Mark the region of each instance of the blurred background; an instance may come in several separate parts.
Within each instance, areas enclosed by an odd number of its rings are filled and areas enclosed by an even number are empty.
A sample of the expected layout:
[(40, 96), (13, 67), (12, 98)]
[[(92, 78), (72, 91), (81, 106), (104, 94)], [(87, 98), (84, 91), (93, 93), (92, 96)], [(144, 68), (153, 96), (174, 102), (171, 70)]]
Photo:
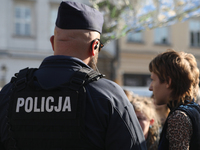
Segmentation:
[[(117, 83), (125, 89), (130, 90), (139, 95), (151, 97), (152, 93), (148, 89), (149, 83), (151, 82), (148, 67), (149, 62), (159, 53), (164, 51), (169, 48), (194, 54), (200, 67), (200, 0), (75, 0), (78, 2), (84, 3), (99, 10), (104, 14), (105, 20), (103, 31), (101, 39), (105, 46), (99, 55), (98, 68), (101, 73), (105, 74), (107, 78)], [(0, 88), (10, 81), (11, 77), (21, 69), (27, 67), (34, 68), (38, 67), (43, 59), (48, 56), (54, 54), (49, 41), (50, 37), (53, 33), (58, 8), (61, 0), (0, 0)]]

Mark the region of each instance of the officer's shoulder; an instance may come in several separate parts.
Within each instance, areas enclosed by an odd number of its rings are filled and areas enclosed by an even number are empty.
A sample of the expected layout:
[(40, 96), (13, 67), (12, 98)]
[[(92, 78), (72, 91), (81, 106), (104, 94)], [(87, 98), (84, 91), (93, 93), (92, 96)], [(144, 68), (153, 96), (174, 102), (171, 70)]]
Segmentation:
[[(101, 79), (95, 82), (93, 82), (90, 84), (89, 85), (87, 89), (88, 89), (91, 97), (96, 99), (100, 99), (101, 102), (105, 100), (105, 102), (109, 101), (115, 107), (121, 106), (126, 106), (130, 103), (126, 95), (121, 86), (120, 86), (116, 83), (110, 80), (103, 78), (101, 78)], [(124, 107), (120, 107), (122, 108)]]
[(122, 90), (122, 88), (116, 83), (112, 81), (105, 78), (103, 78), (99, 79), (97, 82), (93, 82), (93, 84), (103, 87), (107, 89), (115, 89), (116, 90), (117, 89)]
[(7, 94), (14, 86), (15, 85), (11, 82), (8, 83), (4, 86), (1, 88), (0, 93), (1, 94)]
[(92, 92), (98, 94), (96, 95), (103, 94), (105, 96), (110, 97), (108, 98), (113, 97), (124, 97), (125, 95), (125, 94), (122, 88), (116, 83), (110, 80), (103, 78), (102, 78), (97, 81), (95, 81), (90, 84), (89, 85), (88, 87)]

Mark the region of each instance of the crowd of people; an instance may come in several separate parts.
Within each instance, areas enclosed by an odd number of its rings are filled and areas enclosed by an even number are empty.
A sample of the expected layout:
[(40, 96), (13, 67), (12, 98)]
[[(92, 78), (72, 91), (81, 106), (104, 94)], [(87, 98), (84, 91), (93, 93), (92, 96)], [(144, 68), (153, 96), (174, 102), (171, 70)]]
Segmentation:
[(130, 91), (124, 90), (131, 104), (132, 104), (139, 122), (141, 126), (146, 142), (147, 148), (149, 150), (156, 150), (158, 146), (160, 132), (161, 126), (160, 119), (156, 110), (156, 108), (152, 98), (135, 95)]
[(4, 86), (0, 92), (0, 150), (69, 150), (158, 150), (200, 150), (200, 107), (196, 102), (199, 86), (199, 71), (195, 57), (191, 54), (170, 49), (157, 55), (149, 64), (149, 69), (152, 80), (148, 90), (153, 91), (152, 97), (146, 97), (138, 96), (131, 92), (123, 89), (117, 84), (103, 77), (96, 67), (99, 52), (104, 45), (101, 42), (100, 38), (104, 21), (102, 13), (84, 4), (70, 1), (62, 1), (58, 9), (58, 13), (55, 25), (54, 35), (51, 36), (50, 40), (54, 54), (44, 59), (39, 68), (26, 68), (21, 70), (13, 77), (9, 83)]

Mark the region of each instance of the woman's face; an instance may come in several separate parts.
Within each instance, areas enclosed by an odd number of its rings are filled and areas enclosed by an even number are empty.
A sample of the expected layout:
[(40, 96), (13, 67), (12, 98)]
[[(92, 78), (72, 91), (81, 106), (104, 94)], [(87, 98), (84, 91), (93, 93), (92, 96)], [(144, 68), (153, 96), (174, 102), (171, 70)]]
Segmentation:
[(148, 133), (150, 124), (150, 120), (145, 116), (145, 114), (139, 111), (136, 111), (136, 115), (138, 119), (140, 124), (143, 131), (143, 133), (145, 137), (145, 140), (148, 136)]
[[(150, 91), (153, 91), (154, 98), (155, 102), (155, 104), (160, 105), (167, 104), (167, 103), (169, 100), (170, 95), (171, 91), (170, 87), (169, 89), (170, 83), (165, 82), (163, 83), (160, 82), (159, 78), (155, 73), (151, 72), (151, 77), (152, 81), (149, 88)], [(171, 83), (171, 78), (170, 81)]]

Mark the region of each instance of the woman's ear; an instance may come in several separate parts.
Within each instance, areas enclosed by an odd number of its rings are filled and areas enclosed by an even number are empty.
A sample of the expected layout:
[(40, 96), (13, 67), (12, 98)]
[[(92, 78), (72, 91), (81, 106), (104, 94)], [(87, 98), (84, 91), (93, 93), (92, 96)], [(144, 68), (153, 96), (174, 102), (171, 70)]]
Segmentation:
[(150, 120), (150, 125), (153, 125), (155, 120), (153, 119)]
[(168, 81), (166, 85), (166, 88), (169, 88), (171, 85), (171, 79), (172, 78), (168, 77)]
[(54, 36), (53, 34), (50, 38), (50, 41), (52, 46), (53, 52), (54, 50)]

